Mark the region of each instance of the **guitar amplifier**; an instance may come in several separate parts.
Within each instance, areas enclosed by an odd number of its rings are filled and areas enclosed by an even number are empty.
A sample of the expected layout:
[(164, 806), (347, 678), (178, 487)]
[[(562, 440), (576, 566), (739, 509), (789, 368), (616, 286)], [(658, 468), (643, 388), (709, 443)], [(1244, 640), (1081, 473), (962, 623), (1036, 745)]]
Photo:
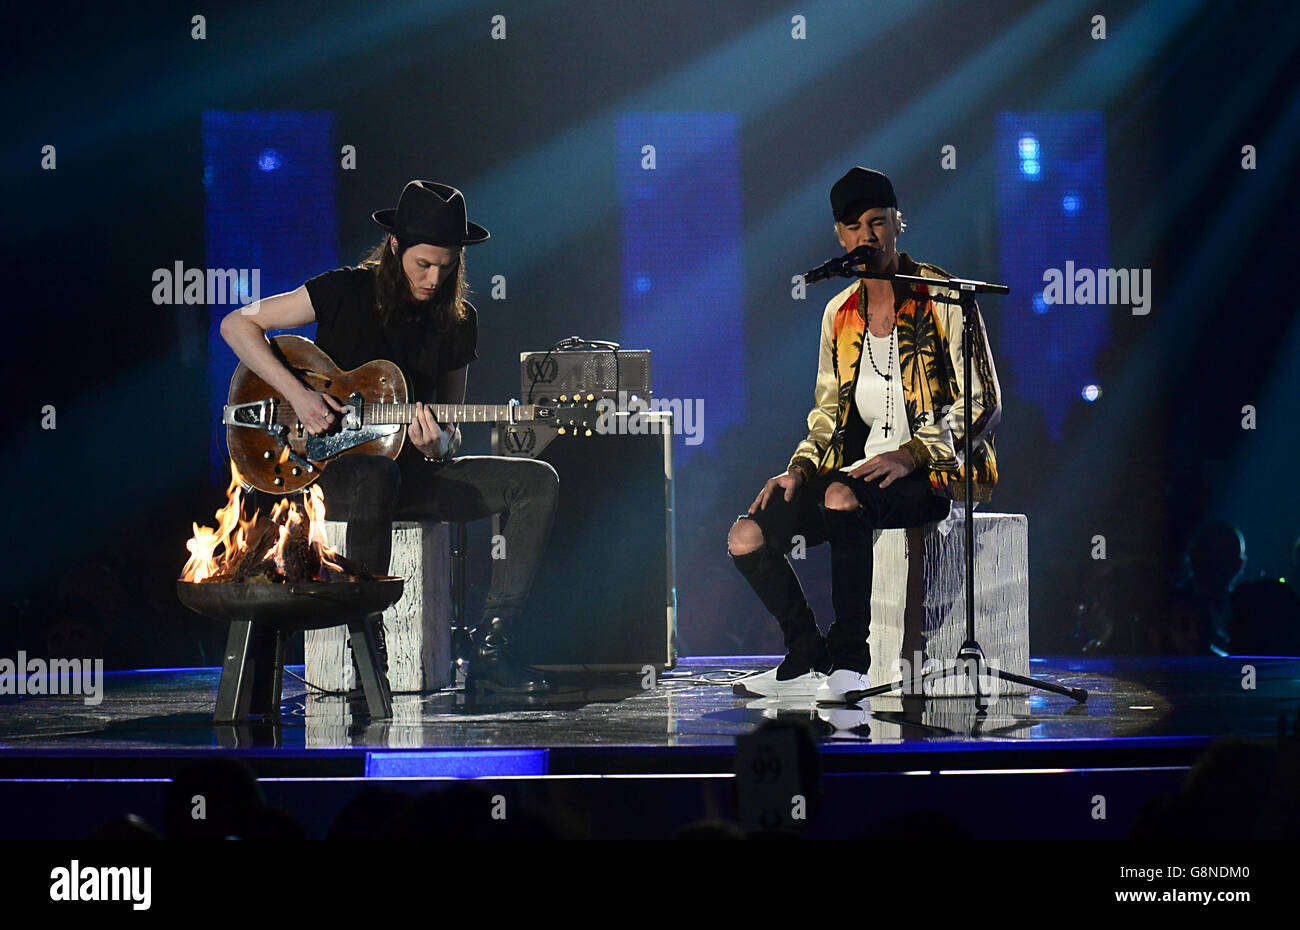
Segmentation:
[[(640, 671), (646, 664), (661, 670), (676, 665), (675, 541), (671, 411), (645, 413), (641, 432), (625, 431), (626, 415), (617, 415), (619, 430), (587, 436), (560, 435), (546, 426), (498, 424), (493, 431), (493, 452), (501, 455), (536, 458), (552, 465), (560, 476), (559, 499), (553, 529), (514, 640), (519, 662), (549, 670)], [(495, 517), (493, 532), (499, 532), (500, 517)]]
[(520, 400), (524, 403), (550, 404), (559, 395), (576, 390), (587, 391), (616, 399), (619, 391), (650, 399), (650, 350), (565, 349), (546, 352), (524, 352), (520, 354), (521, 372)]

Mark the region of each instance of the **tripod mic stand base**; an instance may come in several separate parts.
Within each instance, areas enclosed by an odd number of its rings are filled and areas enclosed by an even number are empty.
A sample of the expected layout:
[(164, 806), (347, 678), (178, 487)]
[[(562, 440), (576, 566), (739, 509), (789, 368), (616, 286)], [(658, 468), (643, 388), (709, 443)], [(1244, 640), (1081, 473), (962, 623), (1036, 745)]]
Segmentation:
[[(910, 679), (901, 679), (885, 684), (862, 690), (846, 692), (844, 699), (846, 704), (854, 704), (863, 699), (897, 691), (905, 695), (926, 696), (925, 687), (927, 683), (961, 675), (973, 677), (976, 684), (977, 693), (973, 696), (981, 699), (987, 696), (979, 689), (980, 678), (986, 676), (1035, 688), (1068, 697), (1079, 703), (1085, 703), (1089, 695), (1086, 689), (1065, 687), (1054, 683), (1015, 674), (986, 664), (979, 644), (969, 640), (959, 649), (957, 661), (953, 666), (925, 673)], [(970, 669), (974, 662), (974, 672)]]

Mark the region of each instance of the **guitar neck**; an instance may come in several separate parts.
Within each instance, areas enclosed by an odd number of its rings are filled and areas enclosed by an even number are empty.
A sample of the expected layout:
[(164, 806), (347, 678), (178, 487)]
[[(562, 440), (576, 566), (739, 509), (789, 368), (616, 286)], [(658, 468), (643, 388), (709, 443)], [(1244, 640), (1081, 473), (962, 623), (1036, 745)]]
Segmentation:
[[(515, 421), (534, 418), (535, 405), (425, 404), (439, 423), (455, 423)], [(364, 418), (367, 425), (410, 424), (414, 419), (416, 407), (415, 403), (366, 403)]]

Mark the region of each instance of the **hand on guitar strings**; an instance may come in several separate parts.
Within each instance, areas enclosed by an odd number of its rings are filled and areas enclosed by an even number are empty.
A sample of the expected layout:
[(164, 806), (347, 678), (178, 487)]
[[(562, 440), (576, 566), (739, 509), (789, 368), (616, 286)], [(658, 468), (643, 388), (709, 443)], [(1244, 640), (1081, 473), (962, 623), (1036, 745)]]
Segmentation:
[(323, 434), (331, 428), (335, 420), (333, 411), (343, 412), (343, 407), (330, 395), (324, 392), (306, 390), (304, 389), (298, 397), (290, 400), (300, 423), (313, 435)]
[(418, 450), (428, 458), (440, 459), (448, 452), (454, 441), (454, 430), (442, 430), (427, 405), (417, 402), (415, 415), (412, 419), (409, 429), (409, 437)]

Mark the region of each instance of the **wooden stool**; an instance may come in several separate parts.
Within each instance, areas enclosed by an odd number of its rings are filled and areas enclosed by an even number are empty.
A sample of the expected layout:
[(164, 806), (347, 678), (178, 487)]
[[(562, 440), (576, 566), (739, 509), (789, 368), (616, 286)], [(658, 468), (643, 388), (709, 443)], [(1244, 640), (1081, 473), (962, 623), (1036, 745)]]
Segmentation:
[[(451, 525), (430, 521), (394, 521), (389, 573), (407, 580), (402, 598), (383, 614), (388, 664), (388, 681), (392, 692), (422, 692), (442, 689), (451, 682)], [(342, 626), (305, 632), (305, 677), (309, 682), (330, 691), (348, 691), (354, 687), (352, 663), (348, 643), (348, 629)], [(346, 556), (346, 521), (325, 521), (325, 533), (330, 546)]]
[[(874, 567), (869, 642), (872, 658), (871, 684), (881, 685), (916, 672), (917, 656), (942, 668), (952, 665), (965, 638), (965, 528), (959, 520), (946, 535), (940, 533), (938, 521), (913, 528), (876, 530), (873, 554)], [(1029, 676), (1028, 564), (1027, 516), (975, 511), (975, 632), (988, 664), (1024, 676)], [(954, 676), (933, 685), (935, 695), (970, 695), (974, 689), (964, 676)], [(998, 680), (996, 694), (1026, 694), (1025, 686)]]

